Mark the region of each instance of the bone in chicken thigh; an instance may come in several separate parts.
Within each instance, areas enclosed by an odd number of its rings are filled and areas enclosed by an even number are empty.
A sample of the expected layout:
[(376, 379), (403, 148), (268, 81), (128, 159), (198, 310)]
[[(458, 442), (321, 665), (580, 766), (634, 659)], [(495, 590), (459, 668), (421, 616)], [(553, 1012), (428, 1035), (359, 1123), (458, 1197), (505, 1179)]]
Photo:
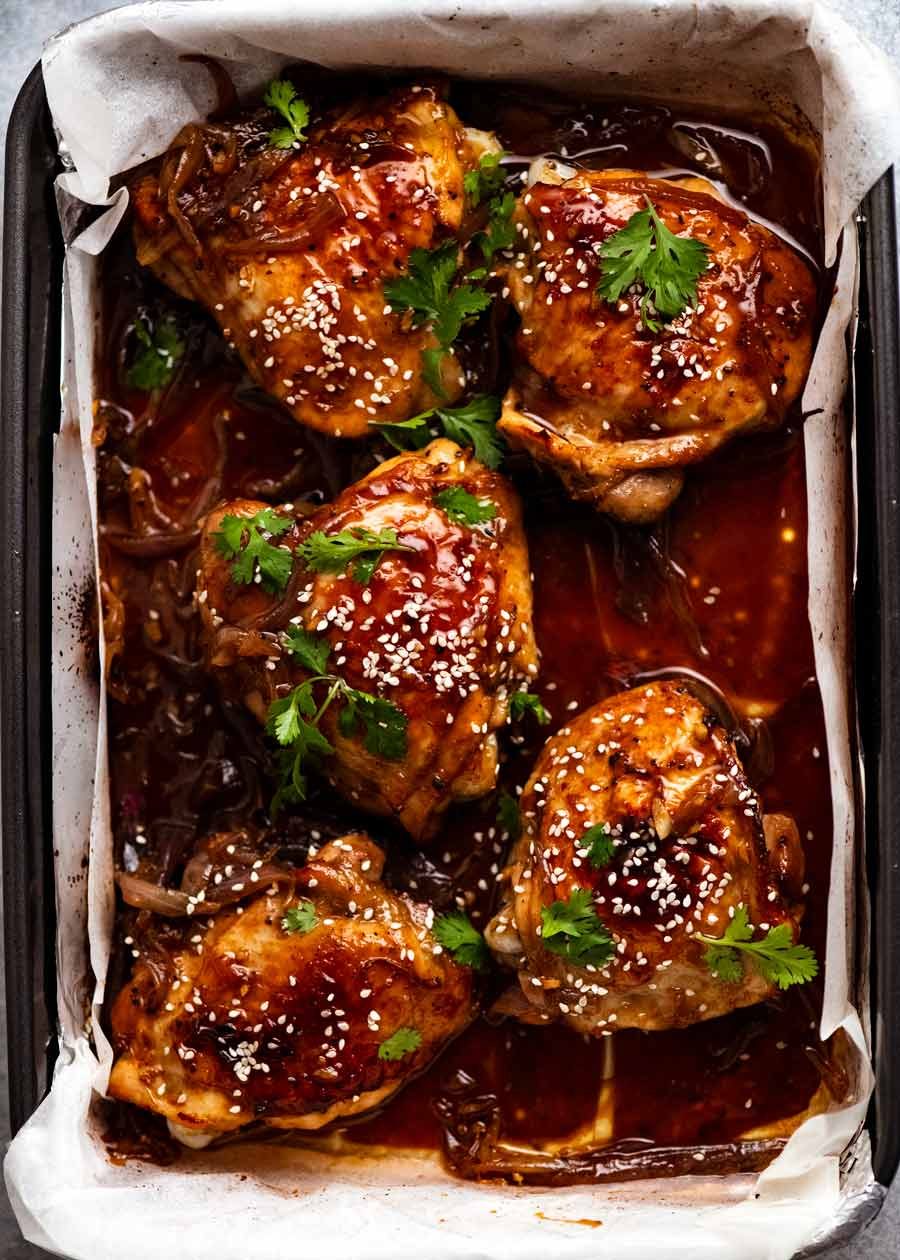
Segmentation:
[[(438, 344), (427, 327), (412, 328), (409, 315), (392, 311), (385, 298), (384, 285), (405, 272), (413, 249), (428, 250), (459, 232), (465, 209), (464, 176), (494, 142), (482, 132), (467, 132), (436, 88), (414, 85), (331, 112), (312, 126), (308, 139), (284, 150), (269, 141), (275, 115), (265, 109), (182, 131), (157, 173), (140, 176), (133, 189), (138, 259), (179, 295), (196, 300), (211, 312), (257, 382), (286, 405), (299, 422), (332, 436), (365, 437), (371, 421), (401, 422), (438, 401), (422, 375), (422, 351)], [(451, 351), (441, 360), (444, 398), (453, 401), (462, 386), (459, 364)]]
[[(510, 692), (524, 687), (537, 670), (527, 552), (518, 499), (510, 484), (451, 441), (442, 439), (388, 461), (309, 517), (285, 512), (292, 526), (276, 540), (294, 555), (293, 572), (282, 594), (268, 593), (259, 583), (236, 584), (231, 562), (223, 557), (218, 539), (226, 515), (249, 518), (266, 505), (242, 500), (223, 504), (209, 516), (203, 534), (198, 590), (205, 626), (207, 664), (227, 694), (242, 701), (264, 722), (272, 704), (310, 676), (285, 646), (292, 626), (317, 636), (330, 652), (327, 667), (351, 686), (391, 702), (406, 722), (405, 750), (392, 757), (374, 754), (358, 735), (343, 730), (338, 702), (324, 714), (320, 727), (335, 751), (321, 763), (324, 774), (351, 802), (370, 812), (395, 817), (416, 840), (430, 837), (449, 802), (482, 796), (495, 786), (498, 760), (496, 730), (507, 720)], [(362, 529), (395, 532), (398, 547), (385, 550), (365, 583), (351, 564), (342, 572), (312, 571), (303, 560), (303, 546), (314, 534), (330, 536)], [(460, 521), (446, 495), (464, 492), (487, 518), (477, 525)]]
[[(804, 858), (794, 820), (780, 815), (763, 816), (731, 740), (716, 718), (681, 683), (655, 682), (608, 698), (581, 714), (547, 741), (521, 797), (522, 832), (506, 875), (504, 902), (486, 934), (498, 959), (516, 968), (520, 990), (501, 1000), (501, 1007), (530, 1023), (560, 1018), (582, 1032), (595, 1034), (630, 1027), (655, 1030), (687, 1025), (762, 1001), (774, 992), (774, 985), (748, 963), (740, 967), (740, 978), (726, 979), (711, 970), (698, 934), (721, 939), (739, 906), (759, 932), (786, 922), (797, 937)], [(585, 916), (603, 940), (607, 958), (579, 964), (576, 952), (549, 934), (548, 908), (568, 902), (574, 893), (585, 900)]]
[[(516, 337), (518, 359), (499, 425), (509, 440), (556, 471), (572, 496), (627, 521), (644, 522), (658, 518), (681, 492), (685, 466), (698, 462), (739, 433), (779, 426), (802, 388), (810, 362), (816, 291), (810, 268), (786, 242), (717, 196), (713, 186), (702, 179), (662, 180), (629, 170), (582, 172), (562, 182), (536, 182), (523, 194), (516, 211), (517, 245), (500, 271), (522, 323)], [(655, 331), (642, 316), (643, 290), (635, 283), (615, 301), (606, 301), (595, 292), (601, 277), (600, 247), (635, 215), (647, 209), (648, 200), (672, 234), (691, 237), (708, 247), (708, 264), (696, 284), (696, 302), (672, 318), (653, 320)]]
[[(258, 1120), (270, 1127), (315, 1130), (335, 1120), (360, 1114), (383, 1102), (430, 1061), (446, 1041), (465, 1028), (473, 1013), (472, 970), (456, 964), (432, 937), (432, 908), (387, 890), (380, 879), (385, 855), (365, 835), (353, 834), (330, 842), (300, 869), (269, 873), (264, 884), (247, 883), (243, 904), (218, 909), (196, 896), (189, 906), (195, 913), (158, 932), (116, 1000), (111, 1019), (116, 1058), (109, 1084), (109, 1094), (165, 1116), (176, 1136), (195, 1146)], [(207, 851), (219, 871), (247, 837), (226, 833), (207, 840)], [(218, 892), (210, 883), (210, 901)]]

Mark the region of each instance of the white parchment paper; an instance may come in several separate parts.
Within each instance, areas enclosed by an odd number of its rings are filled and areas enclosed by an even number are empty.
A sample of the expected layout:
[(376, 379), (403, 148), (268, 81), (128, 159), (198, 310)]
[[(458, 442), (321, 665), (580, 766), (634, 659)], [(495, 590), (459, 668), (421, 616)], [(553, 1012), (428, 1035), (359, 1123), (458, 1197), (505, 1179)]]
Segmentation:
[[(106, 208), (67, 251), (62, 422), (55, 458), (54, 791), (61, 1052), (50, 1094), (12, 1144), (4, 1169), (10, 1196), (26, 1238), (52, 1251), (86, 1260), (206, 1260), (296, 1253), (348, 1260), (586, 1257), (781, 1260), (834, 1226), (872, 1179), (865, 1142), (859, 1142), (853, 1184), (840, 1182), (839, 1158), (860, 1130), (871, 1085), (866, 1033), (851, 1002), (860, 998), (854, 957), (854, 799), (848, 698), (847, 547), (852, 518), (841, 407), (849, 370), (845, 344), (854, 319), (857, 276), (855, 212), (862, 195), (900, 153), (900, 89), (884, 59), (828, 10), (810, 0), (655, 0), (253, 0), (137, 4), (83, 23), (50, 42), (43, 61), (48, 99), (72, 169), (61, 181), (61, 194)], [(435, 1160), (414, 1157), (340, 1158), (268, 1145), (239, 1145), (213, 1154), (189, 1154), (173, 1168), (111, 1165), (89, 1114), (93, 1092), (105, 1088), (111, 1051), (95, 1020), (91, 1042), (83, 1012), (102, 1003), (113, 913), (112, 863), (106, 773), (105, 696), (90, 683), (74, 605), (95, 573), (96, 492), (91, 427), (96, 258), (125, 209), (124, 193), (108, 198), (110, 178), (163, 150), (180, 125), (206, 115), (214, 98), (206, 72), (176, 59), (184, 51), (211, 54), (226, 63), (240, 90), (258, 87), (288, 60), (312, 60), (335, 68), (409, 66), (478, 77), (514, 78), (578, 93), (643, 96), (690, 107), (805, 115), (823, 137), (826, 245), (831, 261), (843, 236), (834, 300), (821, 336), (803, 403), (815, 415), (805, 426), (809, 504), (810, 613), (826, 721), (835, 819), (822, 1037), (844, 1030), (854, 1085), (846, 1106), (804, 1122), (762, 1177), (684, 1178), (614, 1187), (530, 1190), (476, 1186), (449, 1178)]]

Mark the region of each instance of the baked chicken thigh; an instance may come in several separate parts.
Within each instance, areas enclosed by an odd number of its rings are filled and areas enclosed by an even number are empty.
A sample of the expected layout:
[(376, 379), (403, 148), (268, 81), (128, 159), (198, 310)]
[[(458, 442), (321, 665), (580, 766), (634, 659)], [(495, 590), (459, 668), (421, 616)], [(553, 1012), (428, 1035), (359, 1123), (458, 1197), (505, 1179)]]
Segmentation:
[[(331, 746), (319, 749), (322, 772), (355, 806), (397, 819), (416, 840), (428, 839), (449, 802), (480, 796), (494, 788), (497, 768), (496, 729), (507, 720), (510, 692), (524, 688), (537, 669), (528, 556), (517, 496), (509, 483), (452, 442), (441, 438), (422, 450), (393, 457), (309, 517), (284, 508), (278, 544), (289, 552), (291, 570), (281, 594), (269, 593), (247, 568), (243, 584), (235, 580), (235, 565), (221, 552), (224, 525), (253, 518), (267, 506), (258, 502), (230, 501), (210, 514), (203, 533), (198, 591), (205, 627), (207, 663), (228, 695), (244, 702), (261, 721), (271, 721), (275, 702), (282, 707), (314, 676), (313, 705), (324, 705), (317, 728)], [(339, 553), (372, 538), (364, 569)], [(366, 733), (347, 718), (350, 712), (372, 716)], [(295, 650), (298, 636), (326, 659)]]
[(521, 992), (501, 1000), (501, 1007), (530, 1022), (561, 1018), (583, 1033), (601, 1033), (630, 1026), (650, 1030), (684, 1026), (765, 1000), (775, 985), (736, 948), (724, 962), (710, 951), (709, 938), (721, 939), (737, 914), (759, 934), (787, 923), (787, 946), (798, 934), (803, 856), (793, 819), (763, 815), (726, 731), (683, 684), (657, 682), (615, 695), (584, 712), (547, 742), (521, 797), (522, 831), (506, 874), (504, 902), (486, 936), (498, 959), (516, 968)]
[[(722, 203), (711, 184), (699, 179), (661, 180), (631, 170), (581, 172), (562, 182), (536, 182), (522, 195), (516, 211), (517, 247), (500, 270), (522, 322), (517, 335), (518, 365), (504, 404), (500, 427), (509, 440), (556, 470), (571, 495), (625, 520), (642, 523), (658, 517), (681, 492), (685, 466), (702, 460), (728, 439), (749, 429), (777, 427), (802, 389), (810, 362), (816, 291), (810, 268), (786, 243), (730, 204)], [(669, 231), (707, 246), (707, 265), (696, 283), (696, 302), (671, 319), (643, 319), (645, 294), (636, 282), (612, 302), (597, 295), (603, 245), (649, 202)]]
[[(412, 250), (428, 250), (460, 231), (465, 205), (463, 178), (493, 141), (482, 133), (467, 133), (451, 108), (431, 86), (409, 86), (329, 114), (312, 126), (308, 138), (282, 149), (272, 142), (278, 117), (267, 108), (203, 127), (189, 126), (180, 133), (157, 173), (138, 178), (133, 189), (137, 258), (178, 294), (207, 306), (259, 385), (283, 401), (299, 422), (334, 436), (365, 437), (370, 421), (402, 421), (434, 404), (437, 399), (422, 377), (421, 351), (438, 344), (426, 326), (413, 329), (409, 315), (390, 310), (383, 286), (406, 271)], [(459, 366), (452, 352), (443, 357), (442, 380), (447, 399), (457, 397), (462, 383)]]
[[(393, 893), (380, 882), (383, 852), (362, 834), (329, 842), (307, 865), (261, 886), (248, 885), (245, 903), (210, 914), (210, 901), (193, 900), (194, 912), (136, 961), (131, 978), (118, 996), (111, 1016), (116, 1057), (108, 1094), (163, 1115), (176, 1136), (194, 1146), (258, 1120), (272, 1127), (312, 1130), (376, 1107), (420, 1071), (449, 1039), (465, 1028), (473, 1013), (471, 969), (456, 964), (431, 935), (433, 912), (429, 907)], [(226, 862), (236, 836), (213, 837), (209, 849)]]

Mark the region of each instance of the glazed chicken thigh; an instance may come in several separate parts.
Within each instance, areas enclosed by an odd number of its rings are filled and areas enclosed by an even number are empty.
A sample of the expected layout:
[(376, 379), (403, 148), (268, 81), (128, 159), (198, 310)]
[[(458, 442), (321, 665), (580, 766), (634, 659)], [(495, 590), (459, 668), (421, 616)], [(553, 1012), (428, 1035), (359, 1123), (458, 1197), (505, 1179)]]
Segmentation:
[[(501, 1000), (501, 1008), (530, 1022), (561, 1018), (581, 1032), (597, 1034), (631, 1026), (651, 1030), (683, 1026), (762, 1001), (773, 993), (774, 985), (748, 963), (736, 962), (733, 976), (713, 973), (707, 958), (708, 944), (693, 937), (721, 938), (740, 907), (759, 933), (786, 923), (794, 940), (798, 934), (803, 857), (794, 820), (783, 816), (763, 816), (729, 737), (714, 716), (681, 683), (656, 682), (611, 697), (581, 714), (548, 741), (521, 797), (522, 832), (507, 869), (504, 902), (486, 934), (497, 958), (517, 969), (520, 990)], [(566, 936), (558, 926), (578, 918), (576, 936)], [(578, 932), (596, 951), (579, 954)]]
[[(571, 495), (625, 520), (641, 523), (658, 517), (681, 492), (685, 466), (704, 459), (729, 438), (752, 429), (777, 427), (802, 388), (809, 367), (816, 294), (812, 273), (798, 254), (773, 233), (718, 197), (712, 185), (700, 179), (662, 180), (638, 172), (611, 170), (579, 173), (563, 182), (536, 182), (522, 195), (516, 212), (517, 244), (501, 271), (522, 324), (516, 338), (518, 362), (499, 426), (511, 442), (556, 470)], [(672, 234), (691, 237), (708, 247), (708, 264), (697, 283), (697, 303), (653, 330), (642, 319), (640, 286), (634, 283), (617, 301), (606, 301), (595, 292), (601, 277), (600, 247), (649, 202)]]
[[(284, 509), (292, 527), (275, 540), (293, 554), (293, 570), (284, 592), (270, 595), (259, 583), (239, 584), (218, 543), (224, 517), (250, 518), (266, 505), (245, 500), (223, 504), (208, 517), (203, 534), (198, 594), (205, 625), (207, 664), (227, 694), (242, 701), (264, 722), (272, 705), (312, 675), (290, 652), (288, 636), (301, 629), (330, 651), (326, 668), (345, 683), (393, 705), (406, 727), (402, 746), (379, 754), (356, 732), (347, 733), (337, 700), (323, 714), (320, 727), (335, 753), (322, 761), (322, 770), (343, 795), (362, 809), (396, 818), (415, 839), (428, 839), (449, 802), (483, 795), (494, 787), (497, 769), (496, 729), (507, 720), (510, 692), (523, 688), (537, 670), (527, 552), (517, 496), (509, 483), (452, 442), (440, 438), (425, 449), (392, 458), (309, 517)], [(312, 571), (304, 556), (311, 537), (352, 536), (362, 530), (393, 533), (397, 545), (384, 551), (370, 574), (360, 574), (353, 564), (340, 572)], [(485, 519), (467, 524), (454, 506), (459, 495)], [(316, 684), (319, 701), (330, 693), (328, 681)]]
[[(401, 421), (434, 404), (436, 398), (421, 376), (421, 351), (437, 343), (427, 328), (411, 328), (409, 315), (391, 312), (384, 294), (385, 283), (405, 272), (413, 249), (430, 249), (459, 231), (464, 212), (464, 176), (491, 141), (481, 133), (466, 133), (453, 111), (432, 87), (410, 85), (380, 99), (361, 101), (314, 124), (307, 140), (283, 149), (269, 141), (276, 116), (268, 110), (181, 132), (157, 174), (141, 176), (133, 188), (137, 258), (179, 295), (198, 301), (211, 312), (259, 385), (283, 401), (299, 422), (334, 436), (363, 437), (371, 421)], [(461, 385), (459, 364), (450, 352), (443, 360), (443, 390), (452, 401)]]
[[(462, 1030), (473, 1014), (471, 969), (457, 965), (432, 937), (433, 912), (429, 907), (393, 893), (380, 882), (384, 853), (366, 837), (357, 833), (329, 843), (303, 867), (261, 887), (241, 905), (210, 914), (204, 901), (193, 901), (194, 913), (137, 961), (111, 1012), (116, 1057), (109, 1084), (110, 1096), (150, 1109), (166, 1118), (174, 1134), (195, 1146), (257, 1120), (276, 1128), (317, 1129), (335, 1119), (359, 1114), (383, 1102), (430, 1061), (446, 1041)], [(212, 850), (229, 836), (212, 838)]]

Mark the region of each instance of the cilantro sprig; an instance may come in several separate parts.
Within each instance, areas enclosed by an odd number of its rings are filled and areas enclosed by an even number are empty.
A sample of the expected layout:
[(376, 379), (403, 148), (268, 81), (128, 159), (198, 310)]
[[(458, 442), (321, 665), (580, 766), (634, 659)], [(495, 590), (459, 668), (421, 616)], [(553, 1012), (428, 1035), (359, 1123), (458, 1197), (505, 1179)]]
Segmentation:
[(413, 547), (400, 543), (396, 531), (388, 528), (376, 532), (365, 527), (356, 527), (333, 534), (316, 531), (300, 546), (299, 551), (307, 567), (316, 572), (341, 573), (350, 566), (353, 579), (361, 585), (368, 585), (380, 561), (387, 551), (415, 551)]
[(607, 867), (614, 856), (615, 846), (612, 836), (607, 825), (601, 823), (590, 827), (581, 837), (577, 843), (580, 851), (584, 852), (591, 866), (598, 870)]
[(474, 234), (472, 241), (481, 251), (483, 259), (483, 265), (467, 273), (466, 280), (480, 280), (486, 277), (495, 252), (510, 249), (515, 243), (515, 229), (512, 218), (516, 203), (515, 196), (511, 191), (497, 195), (490, 200), (488, 207), (489, 211), (487, 223), (484, 229)]
[(480, 500), (460, 486), (452, 486), (434, 496), (434, 501), (453, 522), (471, 527), (491, 521), (497, 516), (497, 506), (493, 502)]
[(281, 928), (285, 933), (304, 935), (312, 931), (318, 921), (315, 907), (311, 901), (304, 899), (296, 905), (287, 909), (281, 921)]
[(231, 570), (232, 581), (239, 584), (248, 584), (257, 581), (270, 593), (276, 593), (284, 589), (292, 571), (294, 556), (288, 548), (274, 545), (269, 539), (283, 535), (293, 524), (292, 518), (279, 515), (273, 508), (265, 507), (249, 518), (228, 514), (221, 518), (220, 527), (212, 536), (217, 551), (226, 558), (234, 560)]
[(294, 688), (288, 695), (272, 702), (267, 715), (266, 730), (279, 744), (277, 763), (280, 783), (272, 802), (272, 812), (276, 814), (286, 805), (298, 803), (305, 799), (307, 786), (306, 769), (334, 753), (334, 747), (320, 729), (321, 720), (334, 702), (343, 706), (338, 716), (338, 729), (347, 739), (361, 733), (367, 751), (388, 760), (401, 760), (407, 752), (407, 718), (401, 709), (389, 701), (351, 687), (338, 675), (327, 672), (330, 647), (302, 629), (292, 628), (285, 637), (285, 647), (312, 676)]
[(646, 209), (635, 213), (622, 228), (606, 239), (599, 248), (601, 277), (597, 287), (598, 296), (613, 303), (635, 283), (643, 288), (639, 306), (644, 325), (653, 332), (659, 331), (660, 325), (654, 316), (661, 315), (666, 322), (697, 302), (697, 281), (708, 267), (709, 247), (695, 238), (675, 235), (665, 226), (648, 197)]
[(417, 1029), (409, 1027), (400, 1027), (392, 1035), (380, 1044), (377, 1054), (380, 1060), (390, 1062), (399, 1061), (407, 1055), (415, 1052), (420, 1046), (422, 1042), (422, 1035)]
[(410, 252), (408, 273), (390, 281), (384, 287), (385, 297), (392, 308), (400, 312), (411, 311), (413, 329), (429, 324), (439, 345), (422, 351), (424, 379), (438, 397), (445, 397), (440, 375), (441, 362), (458, 336), (467, 320), (479, 314), (490, 305), (492, 298), (485, 290), (466, 283), (457, 283), (459, 267), (459, 247), (456, 240), (451, 239), (431, 250), (415, 249)]
[(263, 97), (264, 103), (284, 118), (287, 125), (270, 130), (269, 141), (274, 148), (288, 149), (307, 139), (306, 128), (309, 122), (310, 112), (307, 103), (298, 96), (293, 84), (284, 79), (274, 79), (268, 84)]
[(321, 718), (336, 696), (339, 689), (333, 683), (324, 701), (318, 706), (313, 691), (313, 680), (309, 680), (293, 690), (288, 696), (273, 702), (267, 715), (266, 730), (280, 745), (276, 762), (278, 771), (279, 784), (271, 803), (271, 813), (276, 816), (285, 805), (298, 803), (305, 799), (307, 786), (306, 769), (310, 763), (317, 764), (320, 759), (333, 754), (333, 746), (317, 727)]
[(550, 720), (550, 715), (537, 695), (521, 690), (512, 693), (509, 700), (509, 715), (510, 721), (519, 721), (528, 713), (532, 714), (540, 725), (547, 725)]
[(489, 951), (483, 936), (474, 926), (466, 914), (461, 911), (453, 911), (435, 918), (432, 931), (438, 943), (452, 954), (456, 962), (477, 970), (485, 969), (489, 960)]
[(126, 381), (130, 387), (148, 392), (161, 389), (168, 384), (174, 373), (176, 363), (184, 353), (185, 345), (173, 316), (165, 315), (153, 325), (144, 317), (139, 317), (132, 328), (138, 347), (126, 372)]
[(466, 172), (463, 180), (466, 197), (470, 206), (474, 208), (499, 193), (505, 182), (505, 172), (500, 164), (505, 153), (501, 151), (482, 154), (477, 167)]
[(765, 936), (753, 941), (754, 926), (750, 924), (746, 908), (739, 904), (722, 937), (713, 937), (694, 932), (694, 939), (708, 946), (703, 958), (713, 975), (726, 982), (737, 983), (743, 978), (744, 966), (742, 955), (746, 956), (764, 979), (784, 990), (795, 984), (801, 984), (813, 980), (818, 972), (818, 962), (811, 947), (793, 942), (791, 927), (788, 923), (782, 923), (768, 930)]
[(500, 414), (500, 404), (498, 399), (491, 395), (478, 395), (462, 406), (454, 408), (437, 408), (434, 413), (441, 424), (447, 437), (463, 446), (472, 448), (476, 458), (488, 468), (496, 469), (502, 460), (505, 449), (497, 433), (496, 424)]
[(435, 434), (434, 426), (438, 424), (447, 437), (464, 447), (471, 447), (477, 459), (490, 469), (496, 469), (502, 460), (505, 448), (496, 428), (501, 409), (500, 399), (492, 395), (478, 395), (462, 406), (454, 408), (435, 408), (417, 415), (406, 421), (385, 423), (376, 425), (390, 445), (399, 450), (419, 449), (427, 444)]
[(459, 248), (456, 240), (449, 240), (429, 251), (418, 249), (411, 251), (408, 274), (388, 282), (384, 289), (391, 305), (398, 310), (412, 310), (414, 328), (430, 322), (441, 346), (445, 349), (457, 338), (466, 319), (484, 310), (491, 300), (488, 294), (469, 285), (453, 285), (459, 266)]
[(571, 894), (567, 901), (555, 901), (541, 909), (542, 940), (546, 949), (568, 959), (577, 965), (601, 967), (610, 961), (615, 952), (615, 942), (594, 911), (591, 894), (588, 890), (577, 888)]

